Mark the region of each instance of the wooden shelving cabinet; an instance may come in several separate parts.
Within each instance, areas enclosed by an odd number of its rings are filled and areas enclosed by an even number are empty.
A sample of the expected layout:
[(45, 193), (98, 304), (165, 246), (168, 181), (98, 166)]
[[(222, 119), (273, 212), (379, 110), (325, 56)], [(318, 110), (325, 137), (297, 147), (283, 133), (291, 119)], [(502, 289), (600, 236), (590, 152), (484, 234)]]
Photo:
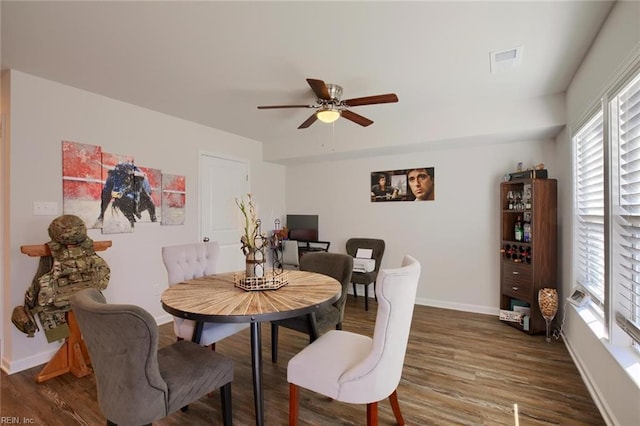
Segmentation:
[[(545, 321), (540, 312), (538, 304), (538, 293), (541, 288), (557, 288), (557, 181), (553, 179), (519, 179), (501, 183), (500, 200), (501, 223), (500, 272), (500, 309), (513, 311), (515, 306), (525, 306), (530, 308), (529, 327), (527, 331), (524, 323), (508, 321), (503, 322), (530, 334), (545, 333)], [(515, 226), (519, 216), (524, 221), (525, 217), (530, 218), (531, 236), (529, 241), (516, 241)], [(515, 199), (511, 206), (509, 194), (513, 194)], [(522, 195), (521, 202), (515, 195)], [(531, 203), (525, 203), (528, 198)]]

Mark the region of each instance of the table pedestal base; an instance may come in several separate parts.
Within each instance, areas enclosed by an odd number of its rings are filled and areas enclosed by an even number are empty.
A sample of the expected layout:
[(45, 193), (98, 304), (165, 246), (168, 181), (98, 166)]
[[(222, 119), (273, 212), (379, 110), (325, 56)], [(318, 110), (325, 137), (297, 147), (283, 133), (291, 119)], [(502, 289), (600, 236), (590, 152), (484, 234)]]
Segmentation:
[(254, 400), (256, 419), (256, 426), (262, 426), (264, 423), (262, 385), (263, 381), (262, 374), (262, 361), (261, 338), (261, 329), (260, 322), (251, 322), (250, 326), (251, 338), (251, 352), (253, 376)]

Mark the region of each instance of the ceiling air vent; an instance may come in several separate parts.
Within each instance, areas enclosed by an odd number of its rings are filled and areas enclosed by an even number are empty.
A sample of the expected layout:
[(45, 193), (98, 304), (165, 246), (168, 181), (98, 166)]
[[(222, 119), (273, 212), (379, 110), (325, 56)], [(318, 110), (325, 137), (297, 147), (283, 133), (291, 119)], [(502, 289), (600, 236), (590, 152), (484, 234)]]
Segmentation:
[(519, 46), (511, 49), (490, 53), (490, 71), (493, 73), (514, 69), (520, 65), (522, 61), (523, 51), (523, 46)]

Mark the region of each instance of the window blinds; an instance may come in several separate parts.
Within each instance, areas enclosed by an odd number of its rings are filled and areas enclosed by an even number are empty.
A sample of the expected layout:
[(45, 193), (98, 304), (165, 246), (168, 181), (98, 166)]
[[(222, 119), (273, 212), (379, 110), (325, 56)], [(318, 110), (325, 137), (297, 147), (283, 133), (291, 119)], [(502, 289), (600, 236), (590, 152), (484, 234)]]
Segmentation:
[(578, 284), (584, 287), (600, 303), (604, 303), (604, 160), (603, 137), (603, 114), (600, 110), (590, 121), (585, 124), (575, 136), (576, 148), (576, 225), (575, 233), (576, 243), (576, 277)]
[(616, 257), (617, 270), (614, 276), (615, 286), (615, 320), (636, 342), (640, 342), (640, 74), (624, 88), (610, 103), (612, 130), (612, 142), (618, 146), (619, 182), (619, 216), (617, 220), (620, 226), (616, 228), (616, 237), (619, 253)]

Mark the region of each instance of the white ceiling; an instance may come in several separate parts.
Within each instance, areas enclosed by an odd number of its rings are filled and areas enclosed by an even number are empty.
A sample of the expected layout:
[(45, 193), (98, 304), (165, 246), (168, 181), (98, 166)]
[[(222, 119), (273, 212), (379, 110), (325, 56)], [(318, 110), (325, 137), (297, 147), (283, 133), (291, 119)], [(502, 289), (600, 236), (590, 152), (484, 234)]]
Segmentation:
[[(235, 1), (231, 2), (144, 1), (140, 2), (36, 2), (1, 1), (2, 68), (18, 70), (263, 142), (265, 159), (282, 162), (413, 150), (428, 144), (484, 137), (508, 141), (531, 137), (551, 137), (561, 129), (564, 117), (552, 108), (565, 90), (613, 4), (601, 1), (407, 2), (310, 2)], [(314, 111), (309, 109), (257, 110), (257, 105), (310, 104), (316, 100), (305, 79), (314, 78), (343, 86), (345, 99), (394, 92), (399, 96), (399, 103), (356, 107), (351, 109), (375, 122), (366, 129), (342, 118), (332, 126), (318, 122), (303, 131), (296, 128)], [(489, 64), (490, 52), (514, 48), (524, 46), (521, 66), (513, 71), (491, 74)], [(534, 103), (543, 115), (558, 115), (557, 121), (515, 119), (515, 114), (525, 114)], [(471, 114), (481, 117), (488, 108), (504, 116), (491, 125), (472, 124)]]

